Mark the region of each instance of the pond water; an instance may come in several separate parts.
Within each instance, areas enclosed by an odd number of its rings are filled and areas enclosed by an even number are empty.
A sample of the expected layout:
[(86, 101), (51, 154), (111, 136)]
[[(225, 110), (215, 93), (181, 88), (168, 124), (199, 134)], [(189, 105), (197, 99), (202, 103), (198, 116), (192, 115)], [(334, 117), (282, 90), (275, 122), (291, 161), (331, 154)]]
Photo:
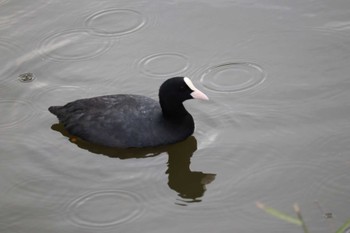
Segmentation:
[[(258, 201), (294, 217), (293, 204), (298, 203), (309, 232), (327, 233), (334, 232), (350, 218), (350, 76), (350, 2), (325, 0), (294, 2), (243, 0), (230, 1), (182, 0), (158, 1), (132, 1), (90, 0), (82, 1), (42, 0), (20, 1), (0, 0), (0, 146), (0, 231), (4, 233), (71, 232), (268, 232), (303, 232), (302, 227), (281, 220), (257, 208)], [(107, 94), (128, 93), (140, 94), (157, 98), (159, 85), (166, 79), (175, 76), (189, 76), (196, 86), (209, 96), (209, 102), (191, 100), (186, 102), (186, 107), (195, 119), (196, 127), (194, 135), (181, 143), (160, 148), (123, 150), (103, 148), (79, 141), (71, 142), (55, 117), (46, 110), (50, 105), (61, 105), (76, 99)]]

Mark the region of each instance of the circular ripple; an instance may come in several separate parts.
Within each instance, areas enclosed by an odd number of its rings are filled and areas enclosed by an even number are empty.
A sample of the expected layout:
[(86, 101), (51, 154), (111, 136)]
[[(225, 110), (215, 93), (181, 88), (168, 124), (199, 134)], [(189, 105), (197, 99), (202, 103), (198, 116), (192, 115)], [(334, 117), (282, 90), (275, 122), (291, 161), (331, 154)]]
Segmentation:
[(49, 36), (44, 39), (40, 44), (39, 53), (44, 56), (54, 60), (61, 61), (87, 60), (100, 55), (104, 53), (110, 49), (113, 45), (113, 41), (108, 39), (89, 34), (88, 30), (82, 29), (77, 29), (75, 30), (69, 30), (57, 33)]
[(31, 118), (34, 114), (34, 112), (31, 103), (26, 101), (18, 100), (0, 100), (0, 108), (3, 112), (1, 117), (0, 120), (0, 128), (7, 128), (14, 127), (27, 120)]
[(8, 194), (9, 199), (13, 200), (15, 199), (28, 202), (39, 201), (43, 204), (44, 202), (47, 206), (47, 208), (52, 207), (58, 208), (60, 205), (61, 207), (65, 200), (60, 200), (69, 189), (68, 184), (60, 180), (55, 179), (55, 177), (49, 178), (29, 179), (19, 183), (14, 184), (11, 188), (7, 190), (6, 194)]
[[(71, 196), (82, 188), (76, 180), (74, 179), (67, 180), (66, 177), (53, 176), (49, 173), (45, 173), (35, 174), (35, 166), (41, 162), (37, 161), (34, 161), (30, 158), (24, 163), (29, 167), (31, 167), (32, 172), (28, 172), (27, 168), (22, 167), (21, 171), (16, 172), (8, 170), (8, 175), (9, 179), (5, 180), (11, 185), (8, 189), (2, 190), (2, 201), (0, 217), (0, 224), (5, 223), (11, 225), (17, 225), (21, 223), (23, 219), (42, 219), (45, 215), (45, 219), (48, 220), (50, 216), (56, 219), (65, 211), (64, 205), (69, 200)], [(23, 154), (28, 154), (28, 147), (24, 148), (24, 147), (18, 152), (18, 140), (17, 143), (17, 148), (15, 143), (13, 143), (17, 151), (16, 154), (11, 154), (11, 156), (19, 154), (17, 161), (15, 162), (10, 161), (14, 166), (23, 165)], [(37, 147), (33, 146), (29, 149), (34, 155), (38, 151)], [(23, 142), (20, 146), (24, 146)], [(26, 143), (31, 142), (26, 140)], [(49, 153), (48, 150), (45, 154)]]
[[(311, 196), (324, 206), (330, 208), (331, 208), (331, 212), (325, 213), (321, 210), (325, 218), (328, 215), (335, 218), (348, 215), (348, 207), (350, 203), (349, 198), (350, 189), (349, 186), (350, 179), (350, 175), (346, 173), (349, 170), (348, 167), (344, 167), (342, 170), (336, 171), (333, 168), (333, 174), (330, 176), (324, 177), (322, 183), (316, 187), (318, 189), (312, 192), (313, 196)], [(335, 175), (334, 173), (339, 173)], [(342, 163), (345, 164), (345, 162)]]
[(241, 62), (236, 63), (227, 63), (214, 66), (209, 68), (203, 73), (201, 77), (201, 81), (202, 85), (209, 89), (213, 91), (222, 92), (238, 92), (247, 90), (252, 88), (258, 85), (263, 82), (265, 78), (265, 74), (262, 68), (256, 64)]
[(188, 69), (189, 65), (189, 62), (187, 57), (181, 54), (173, 53), (161, 53), (157, 54), (154, 54), (146, 57), (140, 60), (138, 64), (139, 68), (139, 70), (147, 75), (152, 76), (163, 76), (161, 77), (173, 75), (183, 72)]
[(343, 200), (347, 200), (349, 199), (350, 187), (349, 189), (350, 176), (347, 174), (342, 174), (340, 175), (334, 176), (324, 181), (319, 190), (318, 193), (319, 196), (328, 195), (328, 197), (337, 197), (339, 201)]
[(127, 222), (131, 222), (138, 218), (142, 214), (143, 210), (140, 197), (134, 193), (122, 190), (104, 190), (86, 194), (79, 197), (69, 204), (67, 211), (69, 218), (76, 225), (87, 227), (95, 227), (99, 228), (106, 227), (111, 227), (115, 225)]
[(86, 26), (91, 29), (92, 33), (102, 36), (118, 36), (126, 34), (131, 33), (140, 29), (144, 26), (146, 21), (144, 17), (143, 17), (141, 13), (133, 10), (125, 9), (109, 9), (105, 10), (99, 11), (87, 17), (85, 21)]
[(1, 53), (0, 60), (1, 64), (0, 73), (1, 78), (0, 82), (9, 77), (15, 72), (17, 67), (16, 60), (20, 53), (20, 48), (14, 44), (5, 39), (1, 38), (0, 41), (0, 55)]
[(233, 196), (227, 196), (226, 203), (234, 203), (239, 201), (239, 205), (229, 204), (229, 212), (234, 215), (238, 214), (237, 218), (241, 218), (246, 224), (250, 222), (258, 220), (260, 225), (271, 223), (271, 217), (262, 218), (261, 212), (257, 210), (253, 203), (259, 202), (266, 203), (272, 206), (286, 206), (290, 207), (295, 201), (306, 200), (313, 200), (315, 197), (315, 191), (322, 183), (323, 177), (331, 176), (331, 171), (327, 170), (320, 170), (316, 163), (300, 161), (301, 162), (280, 162), (276, 163), (271, 166), (257, 166), (253, 172), (247, 173), (245, 177), (242, 176), (236, 183), (234, 188), (239, 191)]

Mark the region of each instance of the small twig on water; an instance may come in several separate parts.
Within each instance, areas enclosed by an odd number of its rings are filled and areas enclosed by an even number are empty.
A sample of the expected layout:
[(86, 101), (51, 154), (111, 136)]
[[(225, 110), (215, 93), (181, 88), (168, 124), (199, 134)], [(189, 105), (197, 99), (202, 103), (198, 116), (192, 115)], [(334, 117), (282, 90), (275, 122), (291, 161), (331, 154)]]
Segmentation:
[(302, 224), (302, 227), (304, 231), (304, 233), (309, 233), (309, 232), (305, 223), (302, 217), (299, 205), (296, 202), (293, 206), (294, 210), (296, 213), (298, 218)]

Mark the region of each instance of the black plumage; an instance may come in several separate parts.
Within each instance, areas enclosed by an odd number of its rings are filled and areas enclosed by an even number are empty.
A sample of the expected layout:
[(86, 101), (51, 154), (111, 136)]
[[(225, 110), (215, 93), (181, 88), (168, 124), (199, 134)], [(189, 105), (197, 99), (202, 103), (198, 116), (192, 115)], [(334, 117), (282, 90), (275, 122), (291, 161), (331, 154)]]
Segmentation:
[(183, 101), (193, 98), (208, 99), (205, 95), (193, 86), (192, 82), (188, 78), (176, 77), (167, 80), (162, 84), (159, 90), (159, 102), (151, 98), (139, 95), (129, 95), (125, 94), (109, 95), (77, 100), (69, 103), (63, 106), (50, 106), (49, 111), (58, 117), (60, 123), (62, 123), (69, 133), (82, 139), (97, 144), (112, 147), (126, 148), (133, 147), (151, 147), (175, 143), (185, 139), (194, 133), (194, 122), (192, 117), (183, 106)]

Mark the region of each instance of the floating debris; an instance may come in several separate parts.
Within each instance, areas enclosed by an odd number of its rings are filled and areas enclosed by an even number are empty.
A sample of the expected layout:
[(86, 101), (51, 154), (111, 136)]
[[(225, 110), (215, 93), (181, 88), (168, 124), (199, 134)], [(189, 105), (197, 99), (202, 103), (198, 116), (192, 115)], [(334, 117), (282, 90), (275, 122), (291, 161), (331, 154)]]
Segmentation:
[(24, 73), (19, 75), (18, 78), (19, 81), (22, 82), (26, 83), (28, 82), (32, 82), (35, 78), (34, 74), (29, 72), (28, 73)]
[(333, 218), (333, 213), (332, 212), (328, 212), (324, 214), (324, 217), (325, 219), (329, 219)]

